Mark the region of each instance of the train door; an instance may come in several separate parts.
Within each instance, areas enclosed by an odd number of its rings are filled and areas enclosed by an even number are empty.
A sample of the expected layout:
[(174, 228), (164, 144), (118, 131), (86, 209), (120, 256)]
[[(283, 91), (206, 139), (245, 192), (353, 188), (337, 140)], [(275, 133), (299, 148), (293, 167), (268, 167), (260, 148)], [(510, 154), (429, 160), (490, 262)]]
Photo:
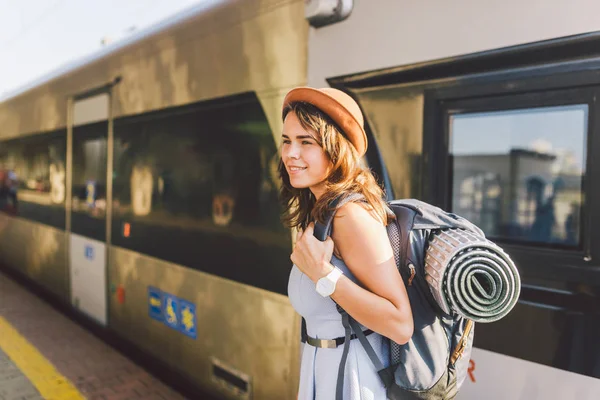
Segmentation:
[(69, 180), (70, 194), (67, 204), (67, 230), (69, 237), (69, 253), (71, 292), (71, 299), (73, 306), (102, 325), (107, 325), (107, 253), (110, 240), (110, 215), (111, 179), (106, 178), (113, 172), (110, 160), (109, 134), (110, 124), (110, 93), (105, 90), (98, 93), (78, 96), (73, 101), (70, 108), (72, 113), (71, 126), (68, 139), (69, 169)]
[[(476, 80), (449, 84), (436, 88), (400, 85), (363, 90), (370, 82), (356, 78), (345, 84), (359, 88), (353, 92), (367, 116), (367, 134), (371, 133), (368, 162), (393, 198), (416, 197), (468, 218), (482, 228), (488, 238), (502, 246), (515, 262), (522, 280), (520, 301), (506, 317), (494, 323), (476, 323), (474, 347), (459, 399), (541, 399), (558, 398), (597, 399), (600, 392), (600, 309), (600, 231), (593, 228), (600, 223), (599, 155), (600, 87), (597, 83), (582, 85), (582, 77), (576, 73), (552, 78), (528, 79), (525, 85), (522, 77), (493, 80), (485, 85)], [(479, 286), (492, 292), (498, 288), (484, 281)]]
[(597, 138), (600, 88), (594, 86), (539, 91), (517, 94), (442, 100), (439, 104), (437, 140), (429, 144), (440, 152), (431, 158), (438, 162), (428, 171), (437, 202), (479, 225), (490, 239), (499, 243), (511, 256), (521, 271), (522, 289), (519, 303), (505, 319), (489, 324), (476, 324), (475, 346), (470, 363), (469, 375), (460, 395), (460, 399), (550, 398), (596, 399), (600, 388), (599, 304), (598, 245), (600, 237), (592, 227), (599, 222), (597, 181), (599, 148)]

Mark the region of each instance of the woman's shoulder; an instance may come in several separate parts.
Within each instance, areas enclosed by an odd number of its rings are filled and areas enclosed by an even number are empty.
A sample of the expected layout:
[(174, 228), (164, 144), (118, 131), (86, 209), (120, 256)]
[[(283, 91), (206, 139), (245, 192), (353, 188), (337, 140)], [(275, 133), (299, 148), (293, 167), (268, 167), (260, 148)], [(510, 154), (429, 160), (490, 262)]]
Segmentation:
[(337, 211), (333, 222), (334, 228), (334, 232), (342, 230), (342, 232), (351, 231), (362, 228), (368, 228), (372, 229), (378, 227), (384, 227), (383, 223), (369, 204), (361, 201), (352, 201), (341, 206)]
[(365, 216), (369, 216), (372, 211), (372, 207), (365, 201), (358, 199), (359, 200), (349, 201), (337, 208), (336, 217), (341, 218), (347, 217), (354, 218), (359, 218)]
[(386, 247), (390, 246), (385, 226), (369, 204), (365, 204), (361, 202), (350, 202), (340, 207), (333, 222), (332, 238), (334, 242), (337, 257), (343, 259), (363, 253), (372, 255), (375, 254), (386, 254)]

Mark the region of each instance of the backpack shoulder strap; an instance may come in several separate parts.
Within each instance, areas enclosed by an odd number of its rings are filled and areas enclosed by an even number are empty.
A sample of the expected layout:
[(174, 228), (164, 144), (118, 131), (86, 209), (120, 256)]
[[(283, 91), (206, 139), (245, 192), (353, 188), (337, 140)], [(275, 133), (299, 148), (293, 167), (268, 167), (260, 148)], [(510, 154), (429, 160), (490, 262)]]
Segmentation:
[[(409, 263), (413, 263), (413, 268), (416, 260), (409, 260), (409, 249), (411, 246), (411, 240), (415, 240), (423, 249), (426, 244), (424, 233), (418, 234), (411, 239), (411, 233), (414, 230), (425, 230), (438, 229), (442, 228), (439, 221), (430, 219), (427, 212), (423, 213), (423, 208), (427, 209), (429, 205), (416, 200), (397, 200), (390, 203), (389, 206), (396, 216), (396, 220), (388, 230), (388, 234), (392, 233), (398, 236), (398, 243), (396, 246), (391, 236), (392, 246), (399, 270), (402, 271), (406, 269)], [(419, 287), (419, 290), (433, 309), (438, 311), (439, 313), (446, 314), (439, 306), (435, 300), (431, 292), (425, 279), (422, 263), (416, 262), (419, 266), (412, 282)], [(422, 222), (426, 218), (426, 223)]]
[(321, 241), (326, 241), (327, 237), (331, 235), (333, 228), (333, 220), (337, 210), (347, 203), (355, 201), (359, 201), (364, 199), (364, 195), (357, 193), (353, 193), (348, 195), (338, 197), (331, 202), (329, 206), (329, 212), (326, 216), (325, 220), (323, 224), (317, 221), (315, 222), (314, 235), (317, 239)]
[(342, 320), (342, 324), (344, 328), (345, 332), (345, 339), (344, 346), (342, 352), (342, 356), (338, 368), (338, 372), (336, 390), (336, 396), (335, 400), (343, 400), (344, 379), (345, 373), (345, 367), (349, 350), (351, 338), (351, 333), (352, 327), (350, 326), (350, 322), (351, 318), (348, 313), (344, 310), (336, 303), (336, 307), (341, 316)]
[(391, 209), (396, 217), (395, 221), (391, 222), (393, 225), (388, 228), (388, 232), (392, 230), (394, 234), (398, 236), (398, 242), (397, 246), (392, 241), (392, 247), (395, 253), (398, 252), (396, 260), (397, 260), (397, 268), (405, 268), (406, 259), (408, 252), (408, 248), (410, 244), (410, 233), (413, 229), (415, 218), (417, 214), (416, 211), (409, 207), (403, 206), (398, 207), (391, 204)]

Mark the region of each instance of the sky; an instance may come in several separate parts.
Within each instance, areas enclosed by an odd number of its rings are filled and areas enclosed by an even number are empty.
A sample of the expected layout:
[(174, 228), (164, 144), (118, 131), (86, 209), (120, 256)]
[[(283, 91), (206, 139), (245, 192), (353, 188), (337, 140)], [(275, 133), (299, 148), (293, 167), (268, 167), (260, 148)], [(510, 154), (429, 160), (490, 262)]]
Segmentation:
[(451, 122), (451, 151), (454, 155), (483, 154), (508, 154), (511, 149), (516, 148), (533, 150), (558, 156), (558, 162), (568, 162), (569, 166), (579, 171), (585, 170), (585, 152), (587, 148), (587, 132), (588, 110), (587, 104), (552, 107), (493, 112), (459, 114), (452, 117)]
[(0, 98), (9, 93), (44, 75), (53, 71), (65, 64), (93, 53), (103, 48), (102, 42), (103, 38), (110, 38), (112, 44), (134, 32), (139, 31), (205, 0), (0, 0), (0, 51), (2, 62), (0, 66)]

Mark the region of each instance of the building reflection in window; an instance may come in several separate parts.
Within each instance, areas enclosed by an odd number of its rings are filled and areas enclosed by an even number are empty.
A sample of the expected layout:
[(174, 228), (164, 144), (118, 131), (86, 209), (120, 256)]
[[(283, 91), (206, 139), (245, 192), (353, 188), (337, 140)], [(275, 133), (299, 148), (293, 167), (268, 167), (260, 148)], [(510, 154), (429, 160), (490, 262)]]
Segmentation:
[(450, 150), (453, 165), (452, 206), (453, 211), (471, 220), (482, 228), (487, 235), (531, 242), (579, 245), (581, 222), (580, 208), (583, 202), (583, 180), (585, 176), (585, 162), (587, 131), (587, 105), (576, 105), (481, 113), (470, 113), (451, 116), (451, 143)]

